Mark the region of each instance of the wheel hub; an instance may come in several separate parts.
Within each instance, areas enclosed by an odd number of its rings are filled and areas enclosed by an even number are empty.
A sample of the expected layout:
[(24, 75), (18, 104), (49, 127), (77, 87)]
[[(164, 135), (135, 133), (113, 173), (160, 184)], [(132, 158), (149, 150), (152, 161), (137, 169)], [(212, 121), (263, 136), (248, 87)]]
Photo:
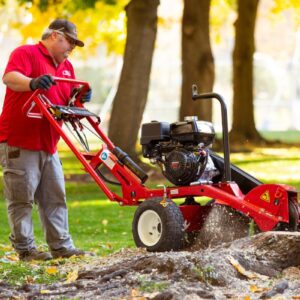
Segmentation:
[(138, 229), (138, 234), (142, 242), (147, 246), (152, 246), (156, 244), (160, 239), (162, 234), (162, 223), (160, 218), (158, 214), (153, 210), (147, 210), (142, 213), (139, 219), (138, 224), (137, 231)]

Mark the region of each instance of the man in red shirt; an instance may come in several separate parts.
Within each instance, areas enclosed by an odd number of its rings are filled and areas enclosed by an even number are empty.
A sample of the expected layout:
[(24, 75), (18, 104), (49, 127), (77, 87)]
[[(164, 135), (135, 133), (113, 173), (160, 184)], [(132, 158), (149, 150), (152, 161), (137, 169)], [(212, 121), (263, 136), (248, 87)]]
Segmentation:
[[(57, 146), (59, 135), (46, 119), (40, 116), (38, 109), (32, 105), (26, 113), (22, 112), (22, 107), (34, 90), (41, 89), (44, 93), (54, 104), (67, 105), (72, 89), (71, 85), (67, 83), (55, 83), (53, 76), (69, 78), (75, 78), (73, 67), (68, 57), (76, 46), (84, 47), (84, 43), (77, 38), (76, 26), (67, 20), (56, 19), (49, 26), (43, 34), (40, 42), (35, 45), (26, 45), (16, 48), (11, 54), (3, 76), (3, 83), (7, 86), (3, 109), (0, 119), (0, 161), (3, 168), (4, 186), (4, 192), (8, 208), (8, 214), (11, 231), (10, 239), (21, 260), (46, 260), (59, 257), (69, 257), (75, 255), (83, 255), (87, 253), (75, 248), (68, 229), (68, 216), (66, 202), (64, 177), (60, 161), (57, 152)], [(32, 209), (34, 201), (38, 206), (39, 212), (44, 231), (45, 237), (51, 253), (38, 251), (34, 241), (32, 218)], [(91, 97), (91, 90), (83, 96), (82, 101), (89, 101)]]

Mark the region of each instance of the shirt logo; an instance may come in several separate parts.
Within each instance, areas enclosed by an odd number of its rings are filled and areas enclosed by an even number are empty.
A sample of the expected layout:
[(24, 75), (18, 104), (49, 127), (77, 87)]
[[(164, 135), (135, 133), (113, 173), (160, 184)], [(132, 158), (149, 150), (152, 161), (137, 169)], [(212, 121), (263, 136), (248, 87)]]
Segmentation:
[(71, 75), (70, 71), (67, 70), (63, 70), (62, 74), (65, 76), (71, 76)]

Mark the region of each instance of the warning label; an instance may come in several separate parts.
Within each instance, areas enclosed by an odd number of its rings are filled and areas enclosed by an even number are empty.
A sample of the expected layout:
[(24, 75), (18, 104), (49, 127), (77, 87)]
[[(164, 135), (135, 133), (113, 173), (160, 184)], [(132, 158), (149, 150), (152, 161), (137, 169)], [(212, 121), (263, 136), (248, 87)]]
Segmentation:
[(264, 192), (260, 197), (261, 200), (268, 202), (270, 202), (270, 194), (268, 190)]

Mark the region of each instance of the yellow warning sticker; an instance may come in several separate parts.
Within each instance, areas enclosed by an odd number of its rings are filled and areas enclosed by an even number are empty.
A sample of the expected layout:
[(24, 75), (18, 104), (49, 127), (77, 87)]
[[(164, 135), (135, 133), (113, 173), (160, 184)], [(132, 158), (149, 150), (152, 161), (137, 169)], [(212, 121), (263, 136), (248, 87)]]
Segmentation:
[(268, 190), (266, 190), (260, 197), (261, 200), (268, 202), (270, 202), (270, 194)]

